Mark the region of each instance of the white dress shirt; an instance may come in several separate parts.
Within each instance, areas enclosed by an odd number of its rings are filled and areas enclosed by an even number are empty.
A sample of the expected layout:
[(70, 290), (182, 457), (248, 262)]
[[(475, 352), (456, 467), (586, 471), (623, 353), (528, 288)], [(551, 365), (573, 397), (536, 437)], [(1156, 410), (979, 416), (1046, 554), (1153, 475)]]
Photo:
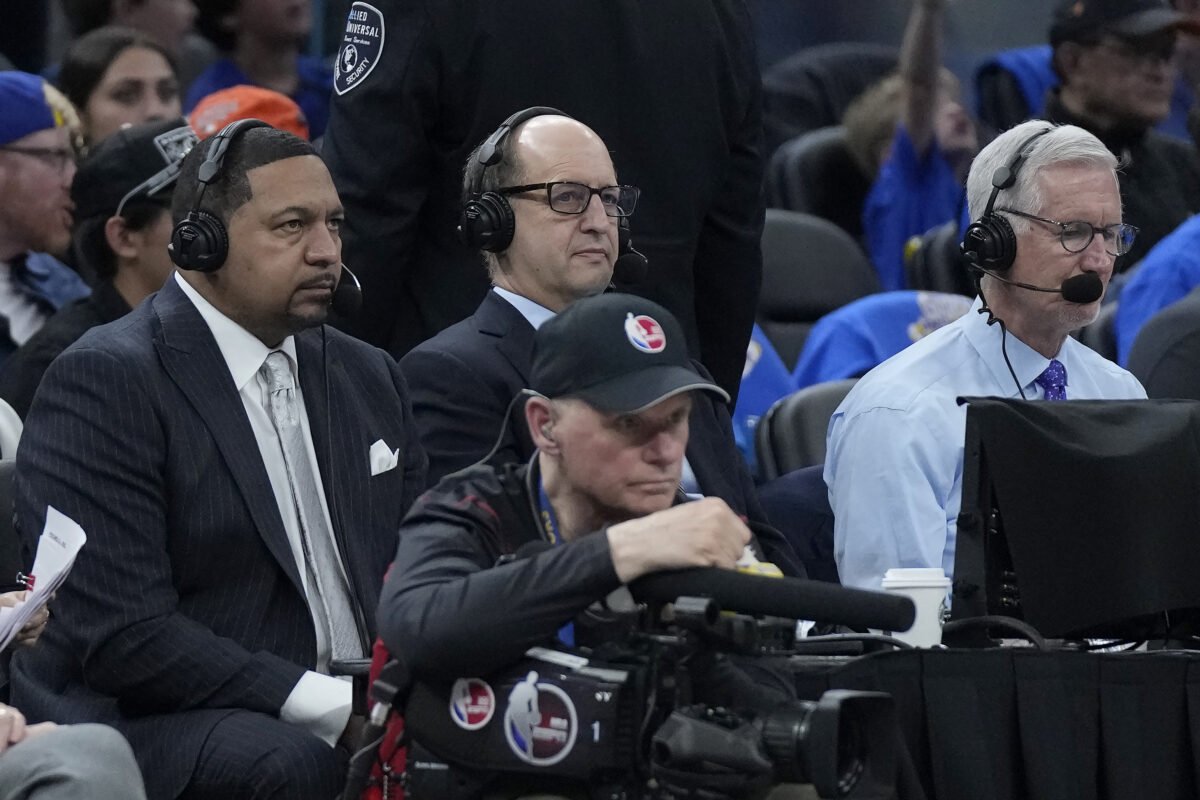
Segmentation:
[(41, 327), (50, 315), (15, 284), (10, 265), (6, 262), (0, 261), (0, 316), (7, 320), (10, 338), (19, 346), (25, 344)]

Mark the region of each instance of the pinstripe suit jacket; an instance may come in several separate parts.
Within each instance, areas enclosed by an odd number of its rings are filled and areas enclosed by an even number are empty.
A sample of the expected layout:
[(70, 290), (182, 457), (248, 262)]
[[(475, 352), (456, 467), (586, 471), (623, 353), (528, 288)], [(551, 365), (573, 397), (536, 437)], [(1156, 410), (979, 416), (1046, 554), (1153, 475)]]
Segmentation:
[[(123, 319), (92, 330), (51, 365), (34, 400), (17, 460), (16, 513), (22, 543), (32, 549), (43, 526), (47, 503), (81, 523), (89, 539), (52, 607), (53, 621), (37, 647), (16, 657), (12, 700), (33, 719), (109, 722), (127, 735), (144, 770), (150, 798), (172, 798), (186, 785), (207, 732), (230, 709), (248, 709), (276, 715), (302, 673), (316, 663), (315, 633), (296, 564), (253, 433), (223, 357), (205, 322), (173, 280)], [(328, 328), (328, 361), (322, 359), (322, 333), (315, 329), (296, 335), (299, 375), (325, 491), (345, 545), (343, 559), (373, 638), (375, 609), (384, 572), (394, 554), (399, 520), (423, 485), (426, 458), (417, 444), (405, 383), (390, 355)], [(402, 452), (396, 469), (371, 477), (367, 450), (378, 438)]]

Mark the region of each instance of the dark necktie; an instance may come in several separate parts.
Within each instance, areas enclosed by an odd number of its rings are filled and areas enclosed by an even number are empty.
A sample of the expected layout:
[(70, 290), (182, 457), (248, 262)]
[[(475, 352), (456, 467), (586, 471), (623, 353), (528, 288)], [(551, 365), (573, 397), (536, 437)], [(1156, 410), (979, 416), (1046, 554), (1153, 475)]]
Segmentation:
[(335, 545), (319, 501), (319, 490), (304, 441), (295, 394), (295, 383), (287, 354), (274, 350), (268, 355), (260, 371), (268, 383), (269, 411), (280, 440), (286, 468), (299, 520), (308, 579), (309, 602), (318, 620), (324, 622), (329, 637), (333, 660), (362, 657), (363, 653), (354, 616), (353, 601), (343, 575)]
[(1064, 365), (1054, 358), (1048, 366), (1034, 381), (1043, 388), (1046, 400), (1067, 400), (1065, 388), (1067, 377)]

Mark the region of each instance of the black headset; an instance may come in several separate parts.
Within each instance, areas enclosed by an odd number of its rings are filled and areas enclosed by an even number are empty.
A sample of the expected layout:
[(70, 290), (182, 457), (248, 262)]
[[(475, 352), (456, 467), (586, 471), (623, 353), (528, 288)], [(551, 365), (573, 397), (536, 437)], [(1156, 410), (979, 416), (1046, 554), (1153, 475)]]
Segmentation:
[(559, 110), (551, 107), (535, 106), (516, 112), (505, 120), (479, 147), (468, 170), (475, 170), (469, 189), (469, 196), (462, 209), (457, 230), (460, 241), (468, 247), (495, 253), (504, 251), (511, 244), (515, 230), (515, 216), (507, 197), (494, 191), (482, 192), (485, 169), (504, 161), (503, 144), (512, 130), (532, 118), (544, 115), (570, 116)]
[(259, 119), (239, 119), (228, 124), (214, 136), (204, 162), (200, 166), (197, 178), (199, 186), (194, 203), (184, 219), (174, 225), (168, 250), (172, 261), (179, 269), (213, 272), (220, 268), (227, 258), (229, 245), (228, 235), (224, 223), (215, 215), (200, 208), (205, 191), (219, 176), (226, 152), (237, 136), (248, 129), (272, 126)]
[(1001, 190), (1009, 188), (1014, 184), (1019, 169), (1028, 156), (1036, 140), (1052, 131), (1052, 127), (1047, 127), (1027, 138), (1017, 149), (1017, 154), (1007, 166), (1000, 167), (993, 173), (992, 182), (993, 188), (982, 217), (968, 226), (960, 246), (961, 252), (969, 264), (982, 271), (1004, 272), (1011, 268), (1017, 253), (1017, 240), (1010, 223), (1004, 216), (994, 213), (994, 205)]

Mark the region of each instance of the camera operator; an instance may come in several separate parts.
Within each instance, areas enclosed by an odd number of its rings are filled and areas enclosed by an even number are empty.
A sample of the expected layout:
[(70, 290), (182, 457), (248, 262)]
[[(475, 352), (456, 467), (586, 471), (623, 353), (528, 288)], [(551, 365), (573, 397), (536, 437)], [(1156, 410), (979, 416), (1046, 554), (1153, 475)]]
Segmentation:
[[(758, 546), (748, 527), (717, 497), (689, 502), (678, 486), (693, 392), (726, 393), (697, 372), (688, 358), (680, 325), (664, 308), (642, 298), (609, 293), (578, 301), (537, 330), (529, 395), (524, 417), (538, 450), (526, 465), (476, 466), (449, 475), (419, 499), (402, 524), (395, 563), (383, 590), (378, 617), (382, 636), (392, 653), (403, 659), (417, 680), (487, 674), (518, 661), (530, 646), (552, 643), (557, 635), (564, 644), (599, 643), (606, 634), (590, 623), (607, 614), (582, 613), (637, 577), (662, 569), (715, 566), (729, 568)], [(788, 678), (765, 659), (737, 666), (711, 653), (692, 683), (696, 700), (750, 711), (771, 709), (795, 696)]]

